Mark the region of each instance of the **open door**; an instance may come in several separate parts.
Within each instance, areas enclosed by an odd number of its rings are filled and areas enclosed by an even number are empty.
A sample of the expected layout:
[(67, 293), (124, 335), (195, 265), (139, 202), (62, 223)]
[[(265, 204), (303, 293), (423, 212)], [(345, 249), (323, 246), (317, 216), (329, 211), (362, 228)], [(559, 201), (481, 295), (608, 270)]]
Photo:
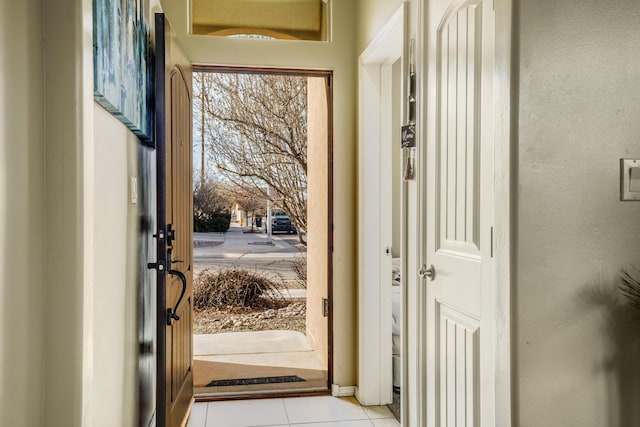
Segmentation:
[(156, 32), (155, 94), (156, 98), (157, 210), (158, 229), (156, 234), (158, 259), (155, 267), (158, 273), (157, 330), (157, 380), (156, 425), (170, 427), (182, 425), (186, 418), (193, 398), (192, 349), (192, 293), (192, 187), (191, 76), (191, 65), (179, 48), (172, 30), (164, 14), (156, 14), (155, 26)]
[(495, 359), (494, 348), (495, 326), (495, 282), (493, 252), (494, 200), (494, 112), (493, 103), (494, 69), (494, 19), (493, 2), (485, 0), (428, 0), (428, 58), (429, 66), (427, 123), (431, 123), (427, 130), (426, 258), (420, 272), (427, 290), (426, 308), (427, 408), (428, 426), (495, 426)]

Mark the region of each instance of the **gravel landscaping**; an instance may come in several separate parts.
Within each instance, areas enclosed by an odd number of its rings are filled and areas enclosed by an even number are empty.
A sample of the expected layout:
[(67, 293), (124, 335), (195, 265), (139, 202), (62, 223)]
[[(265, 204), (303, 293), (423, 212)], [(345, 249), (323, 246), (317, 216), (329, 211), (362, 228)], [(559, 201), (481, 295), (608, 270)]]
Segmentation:
[(194, 309), (194, 334), (212, 334), (226, 332), (259, 331), (268, 330), (291, 330), (305, 333), (306, 307), (305, 300), (271, 299), (260, 299), (250, 307), (236, 306), (230, 306), (223, 309)]

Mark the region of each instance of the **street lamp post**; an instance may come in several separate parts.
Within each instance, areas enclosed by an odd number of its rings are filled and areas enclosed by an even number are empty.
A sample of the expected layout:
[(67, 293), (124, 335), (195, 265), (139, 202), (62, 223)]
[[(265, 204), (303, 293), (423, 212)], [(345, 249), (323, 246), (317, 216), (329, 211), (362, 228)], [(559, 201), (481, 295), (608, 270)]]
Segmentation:
[(267, 187), (267, 216), (266, 220), (267, 222), (266, 226), (267, 230), (267, 244), (271, 244), (272, 242), (272, 220), (271, 203), (270, 198), (271, 194), (271, 190), (270, 187)]

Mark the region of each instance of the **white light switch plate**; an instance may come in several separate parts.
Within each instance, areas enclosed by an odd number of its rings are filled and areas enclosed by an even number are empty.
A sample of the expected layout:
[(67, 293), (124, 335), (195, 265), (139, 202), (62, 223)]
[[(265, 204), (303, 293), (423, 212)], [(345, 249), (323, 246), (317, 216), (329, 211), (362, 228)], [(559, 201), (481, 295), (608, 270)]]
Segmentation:
[(623, 201), (636, 201), (640, 200), (640, 159), (620, 159), (620, 199)]
[(137, 177), (131, 175), (130, 180), (130, 187), (129, 185), (130, 203), (133, 204), (137, 204), (138, 200), (138, 190)]

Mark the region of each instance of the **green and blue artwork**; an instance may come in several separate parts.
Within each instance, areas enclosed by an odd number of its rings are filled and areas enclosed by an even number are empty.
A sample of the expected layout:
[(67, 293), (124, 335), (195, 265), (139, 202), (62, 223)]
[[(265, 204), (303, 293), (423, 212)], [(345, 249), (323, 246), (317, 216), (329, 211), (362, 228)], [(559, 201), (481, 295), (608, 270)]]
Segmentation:
[(96, 101), (133, 131), (143, 141), (151, 144), (153, 132), (152, 89), (152, 57), (148, 0), (93, 0), (94, 93)]

